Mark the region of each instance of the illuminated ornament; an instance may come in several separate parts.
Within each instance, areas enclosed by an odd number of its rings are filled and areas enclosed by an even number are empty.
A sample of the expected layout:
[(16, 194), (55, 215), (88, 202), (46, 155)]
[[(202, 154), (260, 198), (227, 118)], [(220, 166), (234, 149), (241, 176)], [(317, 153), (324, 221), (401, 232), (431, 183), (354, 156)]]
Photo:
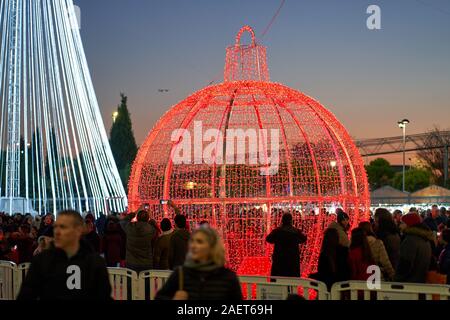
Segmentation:
[[(265, 243), (265, 235), (280, 224), (282, 213), (287, 212), (293, 213), (295, 225), (308, 235), (307, 243), (301, 247), (301, 264), (303, 277), (315, 271), (324, 230), (333, 218), (329, 213), (340, 207), (350, 214), (352, 226), (368, 216), (369, 196), (367, 180), (362, 158), (348, 133), (335, 117), (318, 102), (298, 91), (270, 81), (266, 60), (266, 48), (257, 43), (252, 29), (245, 25), (238, 34), (234, 45), (227, 48), (224, 82), (198, 91), (173, 107), (160, 119), (141, 147), (133, 166), (129, 186), (129, 204), (131, 210), (135, 210), (144, 203), (150, 204), (152, 216), (158, 220), (165, 216), (172, 217), (173, 213), (167, 205), (160, 205), (160, 199), (171, 199), (187, 215), (192, 227), (204, 219), (219, 229), (225, 243), (229, 265), (241, 274), (269, 274), (272, 246)], [(251, 33), (252, 43), (244, 46), (240, 40), (244, 31)]]
[(117, 211), (125, 210), (127, 203), (126, 195), (111, 151), (94, 90), (85, 56), (72, 0), (0, 0), (1, 37), (0, 42), (0, 97), (1, 101), (0, 146), (0, 185), (1, 209), (13, 213), (19, 206), (21, 211), (29, 212), (34, 209), (41, 214), (70, 208), (82, 211), (90, 211), (96, 214), (110, 210)]

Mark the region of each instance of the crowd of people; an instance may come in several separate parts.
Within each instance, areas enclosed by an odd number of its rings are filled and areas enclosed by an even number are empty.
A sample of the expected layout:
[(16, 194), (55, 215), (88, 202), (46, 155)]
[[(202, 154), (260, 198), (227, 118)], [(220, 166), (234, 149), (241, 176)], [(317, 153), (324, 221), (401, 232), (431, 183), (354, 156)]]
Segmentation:
[[(129, 214), (113, 214), (106, 216), (102, 214), (96, 219), (92, 213), (86, 213), (83, 218), (84, 224), (82, 238), (95, 252), (103, 256), (108, 267), (126, 267), (138, 272), (152, 269), (171, 270), (184, 263), (190, 234), (185, 216), (179, 213), (179, 209), (173, 206), (177, 213), (173, 221), (165, 217), (159, 224), (149, 217), (149, 213), (145, 210), (139, 210), (135, 213)], [(51, 212), (43, 217), (38, 215), (32, 218), (31, 214), (23, 215), (19, 213), (10, 216), (4, 213), (0, 213), (0, 260), (12, 261), (17, 264), (31, 262), (33, 257), (53, 246), (55, 217)]]
[(416, 208), (411, 208), (407, 215), (398, 210), (391, 214), (387, 209), (381, 208), (377, 209), (369, 221), (362, 222), (351, 231), (349, 215), (342, 211), (337, 212), (337, 219), (325, 230), (318, 263), (318, 271), (310, 276), (324, 282), (330, 288), (336, 282), (350, 280), (367, 280), (373, 273), (369, 267), (377, 266), (381, 272), (381, 280), (400, 282), (450, 284), (450, 212), (443, 208), (433, 205), (430, 211), (425, 216), (418, 213)]
[[(200, 222), (191, 234), (188, 220), (173, 203), (168, 202), (175, 212), (173, 220), (165, 218), (158, 222), (151, 219), (148, 211), (143, 208), (132, 214), (120, 214), (100, 215), (96, 220), (90, 212), (82, 216), (75, 212), (66, 215), (74, 217), (74, 228), (79, 231), (79, 239), (75, 235), (71, 241), (80, 241), (80, 248), (104, 257), (105, 267), (125, 267), (139, 272), (152, 269), (174, 270), (167, 283), (158, 293), (157, 299), (217, 298), (242, 299), (236, 274), (225, 267), (225, 249), (216, 231), (210, 227), (206, 221)], [(404, 215), (401, 211), (391, 212), (383, 208), (378, 208), (368, 221), (362, 221), (350, 231), (351, 218), (341, 208), (336, 211), (336, 219), (325, 229), (316, 271), (309, 277), (322, 281), (330, 288), (335, 282), (349, 280), (367, 280), (372, 274), (369, 267), (378, 266), (381, 273), (381, 280), (388, 281), (423, 283), (450, 283), (450, 212), (435, 205), (424, 216), (414, 208)], [(0, 260), (7, 260), (19, 263), (40, 261), (42, 253), (57, 251), (62, 242), (61, 219), (58, 224), (53, 214), (48, 214), (43, 217), (18, 214), (11, 216), (0, 213)], [(301, 230), (294, 227), (292, 213), (284, 213), (280, 225), (269, 233), (266, 238), (267, 242), (274, 245), (271, 276), (299, 277), (301, 273), (299, 246), (307, 240)], [(55, 236), (55, 227), (59, 228), (59, 238)], [(108, 292), (107, 285), (103, 285), (104, 292)]]

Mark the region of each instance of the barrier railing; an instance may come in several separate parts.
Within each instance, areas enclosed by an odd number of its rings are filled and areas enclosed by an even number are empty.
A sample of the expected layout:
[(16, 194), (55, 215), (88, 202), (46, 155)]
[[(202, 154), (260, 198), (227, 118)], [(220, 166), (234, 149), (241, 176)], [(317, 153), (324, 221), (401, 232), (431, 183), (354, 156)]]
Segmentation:
[(150, 270), (148, 271), (144, 271), (139, 274), (139, 284), (140, 300), (154, 300), (157, 292), (166, 282), (170, 275), (171, 275), (172, 271), (154, 270)]
[(244, 297), (248, 300), (283, 300), (287, 299), (289, 295), (294, 295), (296, 294), (302, 296), (307, 300), (328, 300), (329, 296), (326, 285), (324, 283), (311, 279), (303, 278), (273, 277), (249, 276), (240, 276), (239, 280), (245, 291)]
[[(291, 294), (299, 294), (307, 300), (428, 300), (450, 300), (450, 285), (442, 285), (382, 282), (379, 289), (369, 289), (365, 281), (347, 281), (334, 284), (329, 293), (325, 284), (312, 279), (298, 278), (247, 276), (240, 276), (239, 280), (242, 286), (245, 300), (284, 300)], [(157, 292), (166, 282), (172, 271), (147, 270), (137, 274), (134, 270), (120, 268), (108, 268), (109, 279), (112, 289), (112, 297), (116, 300), (154, 300)], [(6, 261), (0, 261), (0, 300), (14, 300), (19, 292), (21, 284), (28, 270), (30, 264), (26, 263), (19, 265)]]
[(15, 300), (15, 290), (14, 286), (16, 281), (15, 282), (16, 267), (17, 267), (15, 263), (6, 261), (0, 261), (0, 300)]
[(134, 271), (129, 269), (119, 268), (108, 268), (109, 278), (112, 290), (112, 296), (114, 300), (138, 300), (140, 299), (138, 279), (138, 274)]
[(334, 284), (331, 289), (331, 300), (450, 300), (450, 286), (448, 285), (420, 284), (412, 283), (403, 283), (381, 282), (379, 289), (369, 289), (365, 281), (347, 281)]

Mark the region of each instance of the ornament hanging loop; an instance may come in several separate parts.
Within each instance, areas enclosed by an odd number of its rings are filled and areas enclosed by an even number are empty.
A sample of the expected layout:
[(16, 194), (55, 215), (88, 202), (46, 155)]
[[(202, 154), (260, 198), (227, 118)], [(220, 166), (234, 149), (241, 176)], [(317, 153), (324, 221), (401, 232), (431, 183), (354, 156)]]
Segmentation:
[(237, 47), (241, 45), (241, 38), (244, 32), (249, 32), (251, 36), (252, 40), (252, 41), (251, 45), (254, 46), (256, 45), (256, 39), (254, 31), (249, 25), (246, 25), (241, 28), (236, 36), (236, 39), (235, 46), (238, 46)]

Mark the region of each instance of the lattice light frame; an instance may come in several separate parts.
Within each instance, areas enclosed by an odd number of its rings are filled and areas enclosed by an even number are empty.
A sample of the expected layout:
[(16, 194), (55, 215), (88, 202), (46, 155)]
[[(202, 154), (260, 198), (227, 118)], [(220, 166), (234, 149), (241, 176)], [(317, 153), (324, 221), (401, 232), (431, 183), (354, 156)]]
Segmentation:
[[(307, 275), (316, 268), (323, 232), (333, 218), (332, 214), (337, 207), (341, 207), (349, 213), (353, 225), (368, 217), (369, 191), (363, 161), (354, 143), (344, 127), (332, 113), (315, 100), (300, 92), (278, 83), (259, 80), (260, 72), (239, 73), (239, 80), (227, 79), (227, 71), (233, 63), (227, 54), (225, 73), (226, 82), (201, 89), (171, 108), (158, 122), (141, 147), (133, 166), (129, 186), (129, 204), (132, 211), (144, 204), (149, 204), (153, 218), (172, 217), (173, 213), (167, 206), (159, 204), (161, 199), (170, 199), (182, 209), (193, 227), (201, 221), (207, 221), (219, 229), (225, 242), (230, 266), (241, 273), (252, 274), (267, 274), (272, 247), (265, 243), (265, 237), (271, 229), (279, 225), (283, 212), (291, 212), (294, 216), (294, 223), (308, 235), (307, 243), (301, 247), (303, 275)], [(198, 161), (193, 154), (193, 163), (178, 164), (173, 162), (173, 155), (181, 151), (184, 138), (173, 139), (173, 132), (183, 128), (194, 137), (199, 123), (203, 125), (203, 130), (218, 129), (226, 137), (227, 130), (265, 129), (279, 131), (279, 170), (268, 175), (261, 174), (261, 164), (209, 163)], [(220, 139), (190, 143), (195, 144), (210, 145), (211, 141), (219, 143), (216, 151), (221, 150)], [(268, 144), (263, 144), (263, 154), (270, 154), (272, 141), (268, 140)], [(249, 147), (244, 158), (249, 159)]]

